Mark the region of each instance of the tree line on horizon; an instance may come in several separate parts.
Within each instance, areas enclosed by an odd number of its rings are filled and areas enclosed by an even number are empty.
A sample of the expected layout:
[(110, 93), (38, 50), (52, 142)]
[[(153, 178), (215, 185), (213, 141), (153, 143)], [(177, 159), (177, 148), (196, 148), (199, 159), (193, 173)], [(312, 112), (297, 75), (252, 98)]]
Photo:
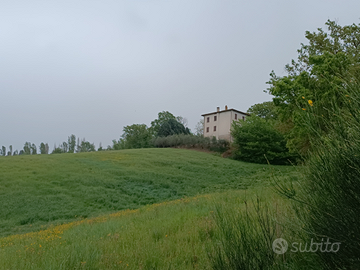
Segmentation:
[(180, 116), (175, 116), (171, 113), (167, 111), (158, 112), (158, 118), (151, 122), (151, 126), (149, 127), (144, 124), (136, 124), (125, 126), (119, 140), (113, 140), (111, 145), (109, 145), (105, 148), (103, 148), (101, 142), (97, 150), (94, 143), (78, 138), (73, 134), (69, 136), (67, 141), (65, 141), (58, 145), (55, 144), (53, 150), (50, 152), (48, 143), (41, 143), (38, 149), (34, 143), (29, 142), (25, 142), (23, 149), (13, 151), (12, 145), (9, 146), (9, 151), (6, 151), (6, 147), (4, 145), (0, 150), (0, 156), (28, 155), (43, 154), (79, 153), (82, 152), (105, 151), (125, 149), (157, 147), (154, 143), (156, 138), (180, 134), (194, 136), (200, 136), (202, 133), (202, 123), (198, 124), (196, 128), (196, 134), (193, 134), (187, 126), (187, 119)]

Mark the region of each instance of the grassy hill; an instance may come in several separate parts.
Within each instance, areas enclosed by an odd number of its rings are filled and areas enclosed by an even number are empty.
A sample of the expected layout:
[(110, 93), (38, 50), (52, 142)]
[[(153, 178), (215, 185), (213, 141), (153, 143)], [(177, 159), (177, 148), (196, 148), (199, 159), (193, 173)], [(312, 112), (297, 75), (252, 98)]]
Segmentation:
[(298, 174), (293, 167), (278, 166), (270, 168), (266, 166), (240, 162), (222, 158), (216, 155), (187, 150), (173, 149), (140, 149), (116, 151), (53, 155), (19, 156), (0, 158), (0, 199), (2, 206), (0, 210), (0, 230), (2, 236), (8, 236), (0, 239), (0, 269), (122, 269), (205, 269), (210, 268), (206, 250), (207, 243), (216, 235), (211, 216), (215, 203), (239, 208), (238, 203), (244, 200), (244, 196), (252, 197), (262, 192), (264, 201), (278, 202), (277, 195), (270, 192), (269, 183), (270, 172), (275, 168), (277, 175), (292, 176), (295, 180)]
[[(68, 222), (80, 218), (84, 218), (125, 209), (135, 209), (145, 205), (200, 194), (209, 193), (231, 189), (243, 189), (260, 184), (267, 184), (268, 172), (266, 166), (243, 163), (200, 152), (176, 149), (140, 149), (131, 150), (53, 155), (19, 156), (7, 157), (0, 158), (0, 201), (2, 206), (0, 210), (0, 236), (36, 230), (39, 226), (54, 223)], [(294, 170), (290, 167), (278, 167), (286, 173)]]

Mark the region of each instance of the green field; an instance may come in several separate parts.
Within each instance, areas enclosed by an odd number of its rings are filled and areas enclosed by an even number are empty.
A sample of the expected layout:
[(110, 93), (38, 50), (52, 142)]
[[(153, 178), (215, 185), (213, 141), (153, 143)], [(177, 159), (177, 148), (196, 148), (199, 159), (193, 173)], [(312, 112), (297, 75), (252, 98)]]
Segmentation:
[[(270, 188), (270, 175), (274, 170), (278, 176), (290, 176), (296, 181), (298, 173), (294, 167), (258, 165), (221, 158), (217, 155), (187, 150), (173, 149), (140, 149), (72, 154), (0, 157), (0, 198), (2, 206), (0, 211), (1, 247), (0, 260), (4, 269), (116, 269), (123, 267), (130, 269), (206, 269), (210, 267), (205, 248), (212, 236), (213, 226), (211, 216), (215, 203), (223, 203), (234, 207), (247, 196), (253, 198), (255, 194), (264, 194), (263, 199), (272, 203), (282, 201)], [(123, 209), (139, 209), (134, 211), (128, 211)]]

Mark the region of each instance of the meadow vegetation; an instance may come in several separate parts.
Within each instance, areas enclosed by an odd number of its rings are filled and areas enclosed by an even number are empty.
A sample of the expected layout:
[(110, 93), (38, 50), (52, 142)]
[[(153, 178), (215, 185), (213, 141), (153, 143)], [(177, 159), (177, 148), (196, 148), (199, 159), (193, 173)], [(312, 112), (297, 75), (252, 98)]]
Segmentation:
[(229, 210), (232, 209), (233, 214), (240, 213), (245, 210), (244, 201), (256, 200), (256, 195), (261, 196), (263, 202), (271, 202), (278, 212), (285, 213), (287, 206), (283, 199), (269, 190), (258, 186), (247, 190), (233, 190), (217, 193), (200, 195), (193, 197), (188, 197), (141, 207), (134, 210), (124, 210), (110, 214), (49, 227), (38, 232), (33, 232), (8, 236), (0, 239), (0, 269), (7, 269), (213, 269), (212, 259), (216, 254), (212, 243), (221, 243), (222, 235), (215, 220), (216, 204)]
[[(0, 158), (0, 190), (2, 207), (0, 209), (0, 236), (37, 230), (43, 225), (51, 223), (60, 223), (125, 209), (135, 209), (148, 204), (202, 194), (234, 189), (247, 189), (253, 186), (268, 184), (268, 173), (264, 165), (249, 164), (221, 158), (216, 155), (180, 149), (136, 149), (132, 150), (108, 151), (72, 154), (17, 156)], [(290, 172), (293, 168), (279, 167), (284, 172)]]

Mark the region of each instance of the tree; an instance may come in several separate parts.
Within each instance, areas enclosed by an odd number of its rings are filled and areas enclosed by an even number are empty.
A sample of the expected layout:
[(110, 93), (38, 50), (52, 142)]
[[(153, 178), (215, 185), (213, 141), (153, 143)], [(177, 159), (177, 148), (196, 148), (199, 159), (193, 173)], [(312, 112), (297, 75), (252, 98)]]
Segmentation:
[(103, 151), (104, 150), (102, 146), (102, 143), (100, 141), (99, 146), (99, 147), (97, 151)]
[(59, 146), (60, 147), (56, 147), (56, 144), (54, 144), (54, 148), (51, 154), (59, 154), (63, 153), (63, 149)]
[(276, 111), (276, 107), (273, 101), (268, 101), (262, 103), (256, 104), (250, 107), (247, 111), (250, 115), (254, 115), (264, 119), (267, 120), (276, 120), (278, 116)]
[(254, 115), (255, 116), (248, 117), (246, 121), (234, 121), (232, 125), (231, 134), (234, 139), (234, 143), (235, 148), (234, 153), (234, 158), (244, 161), (258, 163), (267, 163), (267, 161), (273, 164), (288, 164), (288, 159), (292, 159), (292, 156), (289, 152), (286, 146), (286, 141), (283, 135), (274, 128), (272, 124), (264, 119)]
[(6, 154), (6, 147), (4, 146), (2, 146), (2, 156), (5, 156)]
[(186, 128), (188, 124), (188, 122), (187, 118), (185, 118), (181, 116), (177, 116), (176, 119), (179, 123), (180, 123)]
[(178, 122), (178, 121), (174, 119), (170, 119), (162, 123), (157, 134), (157, 136), (162, 137), (164, 137), (177, 134), (190, 134), (190, 133), (189, 129), (184, 127), (184, 125)]
[(46, 150), (46, 145), (42, 142), (40, 145), (39, 150), (40, 148), (40, 154), (48, 154), (48, 152)]
[(12, 149), (12, 145), (10, 145), (9, 148), (8, 156), (12, 156), (13, 150)]
[(32, 154), (31, 153), (31, 144), (30, 142), (26, 142), (24, 145), (23, 150), (23, 154), (28, 155)]
[(76, 142), (76, 136), (72, 134), (72, 135), (68, 137), (68, 151), (69, 153), (73, 153), (75, 152)]
[(31, 148), (31, 153), (32, 155), (36, 155), (37, 153), (37, 148), (35, 144), (32, 144), (30, 148)]
[(61, 146), (62, 148), (63, 153), (67, 153), (68, 151), (68, 143), (67, 142), (63, 142)]
[(204, 134), (204, 119), (201, 119), (197, 124), (195, 127), (195, 135), (199, 136), (203, 136)]
[(97, 150), (95, 150), (95, 146), (94, 144), (89, 142), (85, 140), (85, 137), (81, 142), (81, 148), (80, 146), (81, 152), (92, 152)]
[(298, 52), (298, 56), (297, 60), (292, 60), (291, 64), (286, 65), (285, 68), (288, 74), (283, 77), (277, 77), (273, 71), (270, 75), (268, 92), (274, 96), (273, 100), (279, 114), (279, 120), (282, 122), (285, 135), (288, 140), (287, 144), (289, 148), (302, 154), (306, 154), (316, 142), (311, 142), (311, 137), (318, 137), (311, 133), (315, 130), (310, 128), (303, 114), (310, 110), (318, 116), (317, 127), (316, 131), (325, 134), (329, 132), (326, 122), (333, 120), (333, 113), (327, 109), (334, 106), (340, 110), (346, 110), (344, 99), (347, 93), (347, 85), (346, 81), (355, 81), (360, 79), (360, 25), (354, 24), (342, 27), (335, 22), (329, 20), (326, 22), (327, 32), (319, 28), (317, 32), (312, 32), (307, 31), (305, 36), (308, 40), (308, 45), (302, 44)]
[(151, 146), (151, 142), (152, 136), (151, 132), (147, 127), (145, 124), (134, 124), (130, 126), (125, 126), (123, 129), (123, 133), (120, 140), (114, 144), (116, 150), (117, 149), (122, 149), (127, 148), (125, 149), (138, 148), (146, 148)]
[[(158, 119), (153, 120), (151, 123), (150, 131), (151, 131), (153, 135), (155, 135), (157, 134), (159, 130), (161, 125), (166, 121), (172, 119), (177, 120), (177, 118), (171, 113), (167, 111), (163, 111), (158, 113)], [(181, 120), (180, 118), (179, 120)]]

